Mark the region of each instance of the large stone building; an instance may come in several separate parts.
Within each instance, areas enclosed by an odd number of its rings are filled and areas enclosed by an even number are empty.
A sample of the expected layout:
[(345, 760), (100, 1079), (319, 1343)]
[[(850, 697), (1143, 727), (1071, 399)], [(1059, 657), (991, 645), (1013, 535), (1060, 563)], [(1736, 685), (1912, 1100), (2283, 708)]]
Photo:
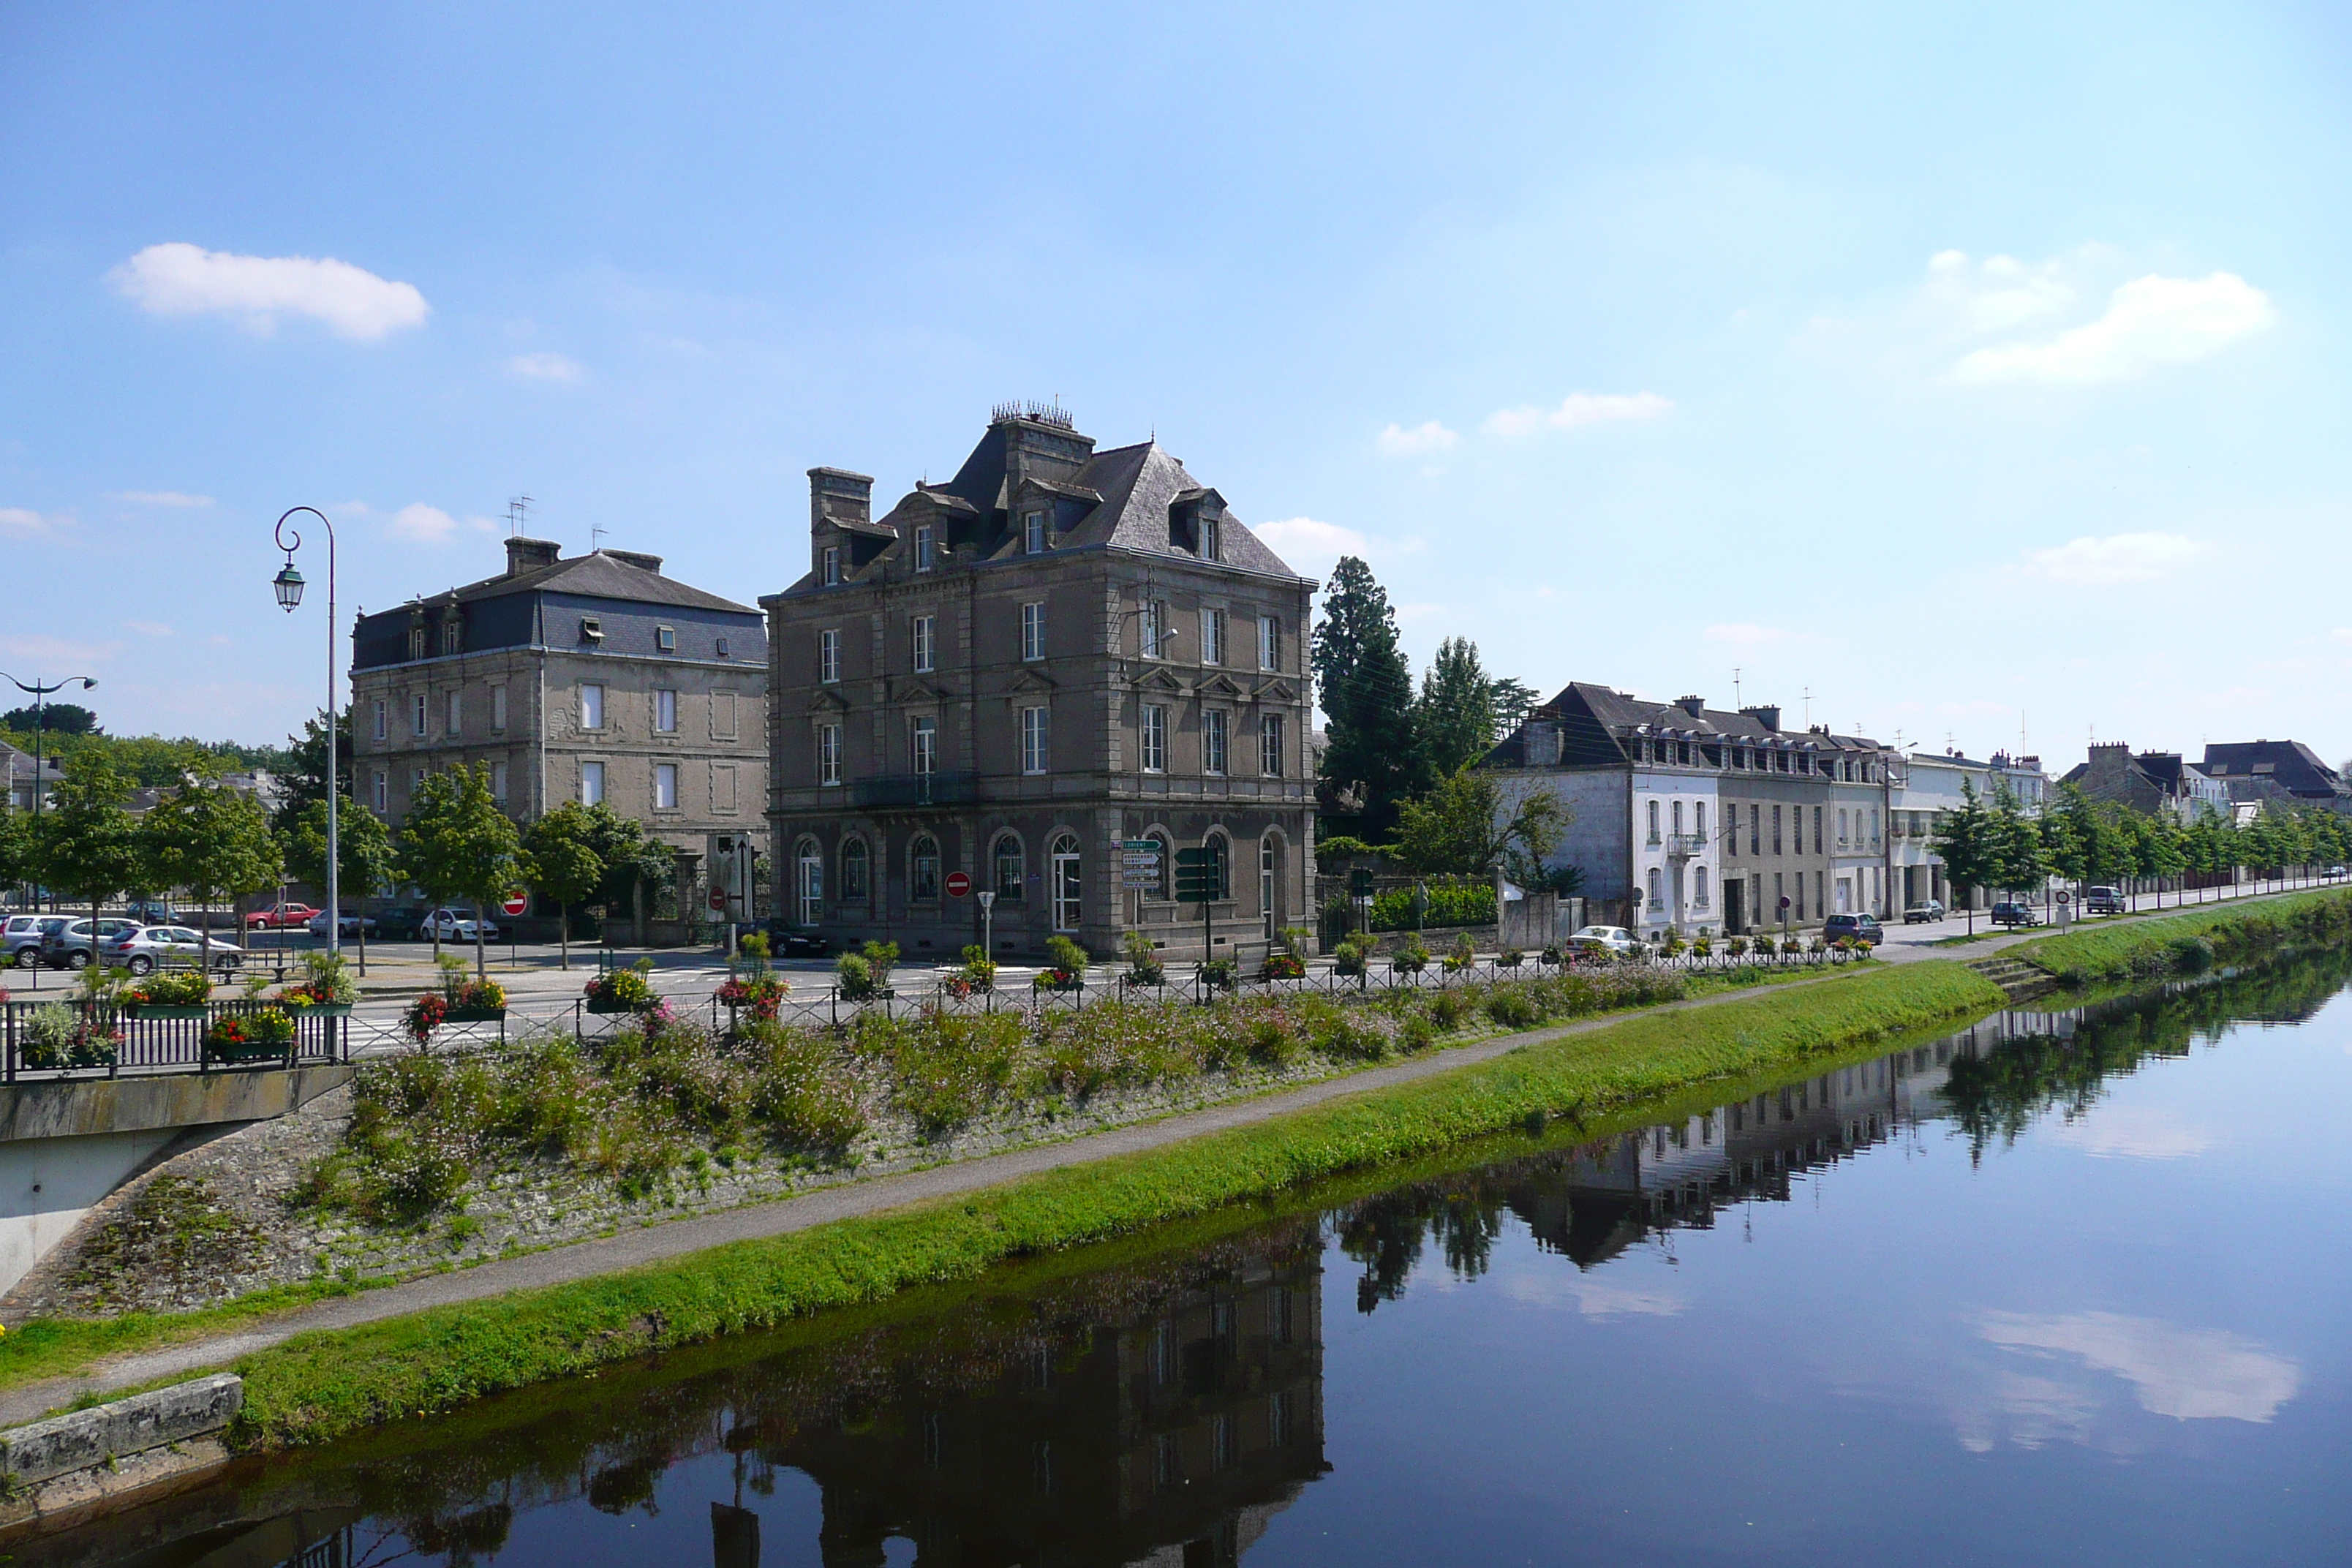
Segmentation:
[(526, 821), (565, 801), (601, 802), (690, 858), (705, 854), (713, 837), (758, 835), (766, 785), (766, 626), (757, 611), (662, 575), (660, 557), (609, 549), (566, 560), (553, 542), (509, 538), (505, 574), (357, 620), (352, 676), (354, 786), (359, 797), (396, 826), (426, 773), (461, 763), (488, 765), (494, 795), (511, 816)]
[(2234, 805), (2269, 810), (2316, 807), (2352, 815), (2352, 786), (2306, 745), (2294, 741), (2208, 743), (2200, 771), (2224, 787)]
[[(778, 912), (849, 941), (885, 937), (914, 957), (947, 958), (982, 936), (979, 890), (993, 891), (992, 938), (999, 952), (1034, 955), (1058, 932), (1105, 956), (1139, 928), (1170, 956), (1250, 956), (1284, 926), (1311, 924), (1312, 778), (1301, 752), (1311, 709), (1305, 642), (1314, 584), (1288, 568), (1156, 441), (1098, 452), (1058, 408), (1003, 407), (951, 480), (918, 487), (877, 519), (866, 475), (813, 468), (809, 571), (769, 597), (772, 849)], [(1207, 847), (1222, 857), (1227, 896), (1211, 906), (1206, 943), (1200, 907), (1171, 902), (1170, 851)], [(1121, 845), (1150, 839), (1161, 850), (1161, 874), (1150, 887), (1127, 886)]]
[(2067, 772), (2060, 783), (2074, 786), (2095, 802), (2125, 806), (2145, 815), (2167, 815), (2183, 822), (2192, 821), (2206, 809), (2227, 818), (2231, 802), (2228, 789), (2176, 752), (2133, 752), (2127, 743), (2092, 743), (2086, 762)]
[(1732, 713), (1712, 710), (1697, 696), (1663, 704), (1590, 683), (1573, 683), (1537, 709), (1485, 760), (1509, 803), (1538, 788), (1550, 788), (1569, 808), (1572, 821), (1550, 864), (1580, 870), (1587, 898), (1654, 940), (1672, 926), (1686, 935), (1818, 925), (1831, 912), (1886, 912), (1885, 826), (1889, 753), (1872, 740), (1833, 735), (1825, 729), (1783, 731), (1778, 707), (1752, 706)]
[(1932, 900), (1952, 909), (1981, 907), (1992, 900), (1990, 889), (1953, 887), (1934, 842), (1948, 814), (1962, 809), (1971, 793), (1979, 802), (1994, 803), (2004, 791), (2029, 815), (2039, 815), (2045, 807), (2051, 784), (2037, 756), (1994, 752), (1989, 760), (1969, 758), (1956, 752), (1917, 752), (1897, 759), (1894, 764), (1886, 848), (1893, 890), (1889, 910), (1897, 915), (1912, 904)]

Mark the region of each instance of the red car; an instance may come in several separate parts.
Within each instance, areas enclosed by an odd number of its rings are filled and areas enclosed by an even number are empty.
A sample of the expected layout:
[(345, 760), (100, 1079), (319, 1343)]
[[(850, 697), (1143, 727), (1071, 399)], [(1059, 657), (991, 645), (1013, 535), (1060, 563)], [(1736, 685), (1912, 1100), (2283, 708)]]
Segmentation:
[(268, 909), (249, 911), (244, 919), (248, 929), (284, 929), (302, 927), (320, 912), (317, 908), (298, 902), (288, 902)]

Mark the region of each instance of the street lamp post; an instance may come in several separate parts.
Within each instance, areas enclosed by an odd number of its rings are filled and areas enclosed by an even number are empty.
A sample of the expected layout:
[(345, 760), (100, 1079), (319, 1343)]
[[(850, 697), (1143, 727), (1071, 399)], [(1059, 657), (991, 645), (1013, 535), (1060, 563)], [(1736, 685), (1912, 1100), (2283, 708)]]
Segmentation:
[(283, 512), (274, 530), (275, 543), (286, 555), (286, 563), (272, 583), (278, 605), (289, 614), (299, 605), (305, 584), (292, 559), (303, 542), (299, 533), (288, 528), (288, 521), (299, 512), (310, 512), (326, 528), (328, 536), (327, 668), (326, 748), (327, 861), (327, 952), (340, 955), (340, 877), (339, 816), (340, 749), (336, 699), (336, 544), (331, 521), (316, 508), (299, 506)]
[(96, 679), (85, 676), (70, 678), (63, 681), (45, 684), (37, 679), (29, 685), (0, 670), (0, 677), (36, 699), (35, 751), (36, 766), (33, 781), (33, 806), (37, 837), (37, 823), (44, 805), (43, 771), (43, 742), (45, 734), (45, 698), (78, 683), (85, 690), (95, 689)]

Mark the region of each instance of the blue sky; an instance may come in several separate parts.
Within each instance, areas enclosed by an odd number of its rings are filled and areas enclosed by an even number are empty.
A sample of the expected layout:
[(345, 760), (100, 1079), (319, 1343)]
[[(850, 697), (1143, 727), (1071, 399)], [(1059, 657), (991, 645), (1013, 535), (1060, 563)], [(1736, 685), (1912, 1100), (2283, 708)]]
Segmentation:
[(1890, 738), (2076, 760), (2090, 731), (2148, 747), (2294, 734), (2334, 760), (2352, 751), (2346, 458), (2352, 32), (2342, 11), (2281, 6), (970, 7), (81, 6), (0, 7), (0, 669), (100, 677), (94, 701), (114, 729), (274, 739), (320, 700), (324, 623), (271, 607), (269, 521), (297, 502), (327, 507), (341, 531), (343, 605), (376, 608), (495, 571), (508, 497), (536, 497), (535, 534), (663, 552), (677, 575), (748, 601), (798, 573), (810, 465), (859, 468), (889, 497), (953, 468), (999, 398), (1057, 396), (1105, 446), (1158, 436), (1310, 574), (1359, 548), (1391, 591), (1417, 663), (1451, 633), (1539, 688), (1593, 679), (1655, 696), (1744, 697)]

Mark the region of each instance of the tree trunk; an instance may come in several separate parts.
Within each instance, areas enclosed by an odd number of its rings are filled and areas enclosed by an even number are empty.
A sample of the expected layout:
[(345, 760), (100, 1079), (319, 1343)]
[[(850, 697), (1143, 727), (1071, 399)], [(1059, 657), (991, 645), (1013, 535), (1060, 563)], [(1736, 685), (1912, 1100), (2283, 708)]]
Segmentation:
[(565, 971), (569, 970), (568, 944), (569, 930), (568, 903), (559, 903), (561, 968)]
[(486, 947), (484, 933), (485, 918), (482, 909), (478, 905), (475, 918), (478, 979), (487, 979)]

